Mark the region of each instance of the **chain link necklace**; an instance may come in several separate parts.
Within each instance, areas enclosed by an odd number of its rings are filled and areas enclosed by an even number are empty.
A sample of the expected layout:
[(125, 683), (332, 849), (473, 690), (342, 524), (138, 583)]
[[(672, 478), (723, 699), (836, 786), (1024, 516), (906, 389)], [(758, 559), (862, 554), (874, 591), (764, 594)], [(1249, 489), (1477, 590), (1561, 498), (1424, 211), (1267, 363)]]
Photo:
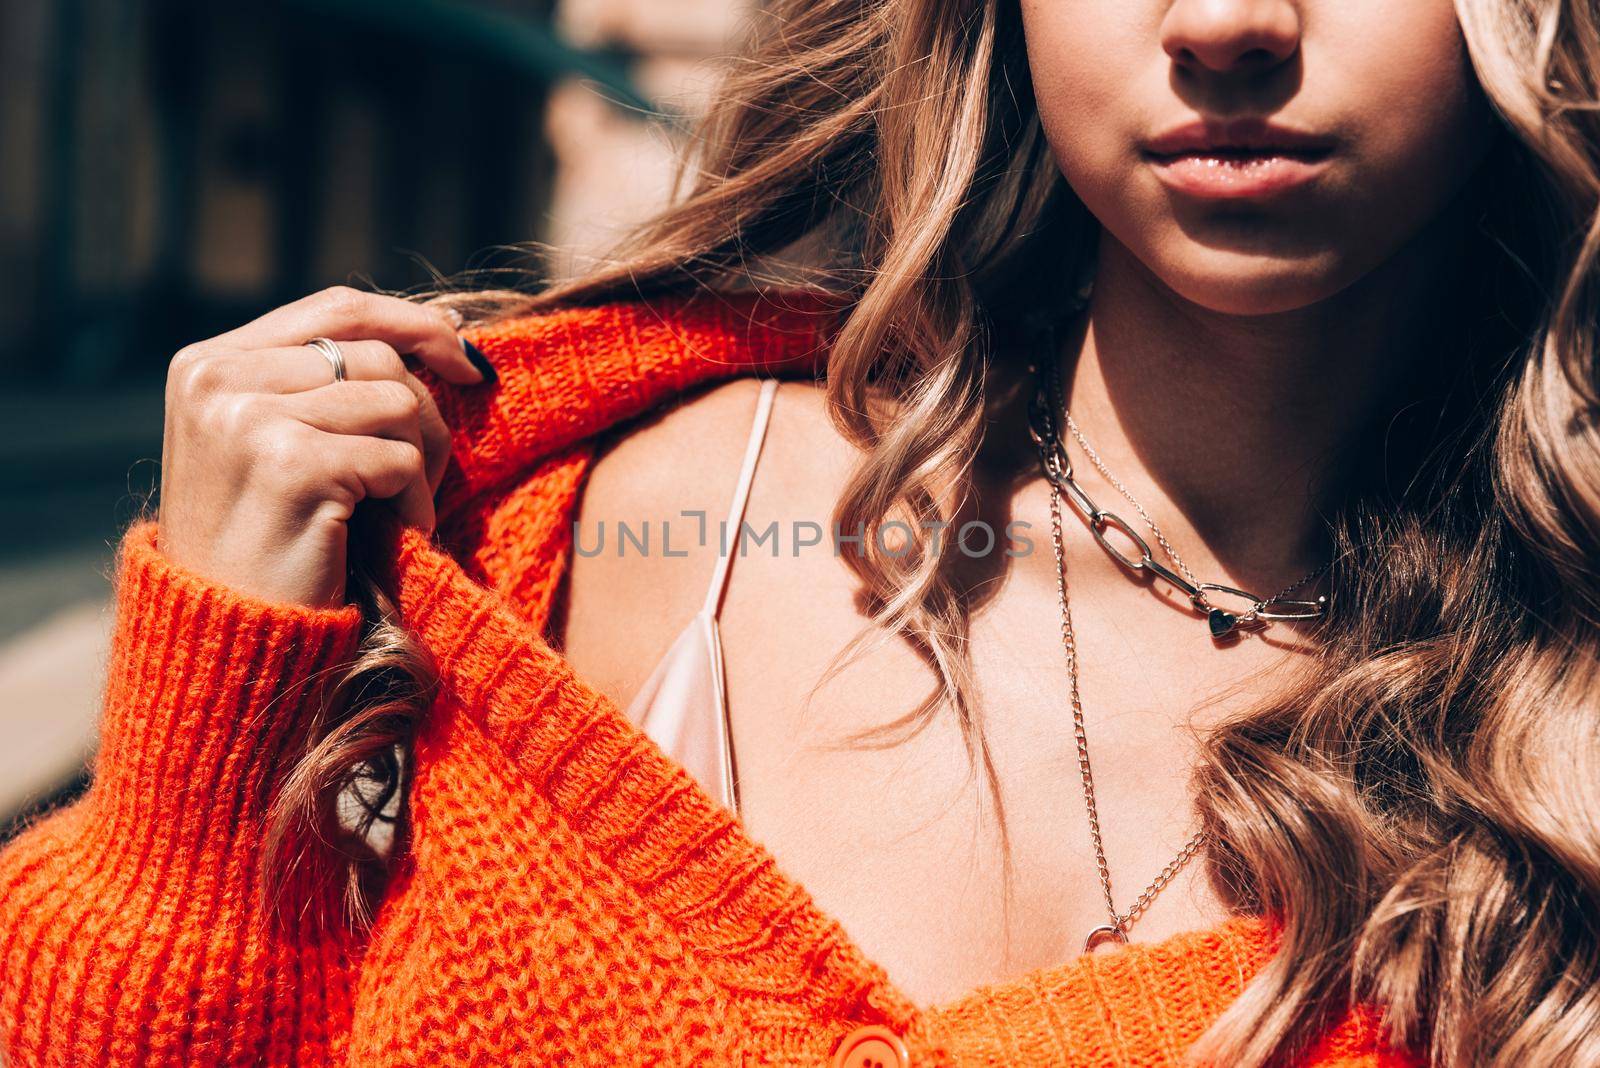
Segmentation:
[[(1239, 627), (1255, 627), (1272, 621), (1316, 619), (1326, 614), (1327, 596), (1319, 596), (1314, 600), (1285, 600), (1288, 594), (1313, 581), (1331, 566), (1332, 559), (1265, 600), (1237, 587), (1198, 580), (1173, 549), (1164, 534), (1126, 487), (1108, 470), (1082, 434), (1061, 399), (1058, 368), (1052, 360), (1044, 368), (1028, 367), (1040, 379), (1029, 410), (1029, 432), (1039, 452), (1045, 476), (1084, 518), (1102, 549), (1121, 566), (1132, 572), (1147, 571), (1185, 593), (1192, 607), (1207, 619), (1212, 638), (1225, 638)], [(1100, 472), (1136, 509), (1178, 569), (1178, 573), (1154, 559), (1147, 542), (1128, 521), (1114, 513), (1099, 508), (1074, 478), (1071, 462), (1055, 424), (1055, 411), (1062, 411), (1073, 435)], [(1113, 528), (1130, 540), (1139, 552), (1138, 558), (1130, 557), (1107, 538), (1107, 528)], [(1249, 604), (1244, 611), (1231, 612), (1213, 603), (1208, 593), (1236, 597)]]
[[(1149, 570), (1186, 593), (1197, 610), (1207, 613), (1213, 637), (1220, 637), (1238, 626), (1279, 619), (1319, 618), (1326, 610), (1326, 596), (1313, 601), (1281, 601), (1284, 596), (1316, 578), (1331, 565), (1332, 560), (1265, 601), (1236, 588), (1198, 581), (1183, 563), (1153, 520), (1127, 489), (1106, 468), (1067, 412), (1060, 394), (1058, 370), (1052, 360), (1044, 371), (1032, 364), (1028, 366), (1039, 382), (1029, 413), (1029, 431), (1039, 451), (1044, 474), (1051, 485), (1051, 515), (1061, 617), (1061, 632), (1068, 672), (1073, 728), (1087, 817), (1104, 901), (1110, 922), (1093, 928), (1085, 938), (1084, 953), (1107, 941), (1128, 943), (1128, 930), (1184, 866), (1201, 850), (1209, 839), (1206, 830), (1198, 831), (1140, 894), (1125, 914), (1117, 912), (1097, 809), (1083, 708), (1078, 683), (1076, 642), (1071, 620), (1062, 532), (1061, 501), (1064, 496), (1088, 521), (1096, 540), (1120, 564), (1131, 571)], [(1055, 426), (1054, 411), (1061, 410), (1074, 436), (1096, 467), (1138, 510), (1182, 575), (1175, 574), (1153, 559), (1146, 542), (1122, 518), (1098, 508), (1072, 477), (1071, 464)], [(1206, 591), (1236, 595), (1252, 602), (1249, 611), (1237, 614), (1224, 612), (1205, 599)], [(1131, 538), (1141, 551), (1141, 559), (1133, 561), (1111, 545), (1105, 537), (1105, 527), (1113, 526)], [(1268, 606), (1279, 603), (1277, 612)]]

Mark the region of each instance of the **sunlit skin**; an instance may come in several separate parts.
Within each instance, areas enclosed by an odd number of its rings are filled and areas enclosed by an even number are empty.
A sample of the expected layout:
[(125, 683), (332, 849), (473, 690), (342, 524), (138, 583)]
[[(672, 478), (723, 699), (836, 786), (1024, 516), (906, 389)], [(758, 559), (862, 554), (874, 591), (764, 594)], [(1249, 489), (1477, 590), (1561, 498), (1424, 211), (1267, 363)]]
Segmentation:
[[(1461, 224), (1450, 203), (1488, 147), (1490, 126), (1448, 0), (1393, 5), (1371, 0), (1311, 2), (1024, 0), (1023, 14), (1041, 114), (1061, 169), (1104, 229), (1092, 305), (1060, 352), (1074, 415), (1090, 440), (1201, 577), (1271, 594), (1323, 561), (1315, 508), (1338, 494), (1338, 471), (1326, 459), (1385, 404), (1396, 376), (1430, 332), (1430, 279), (1441, 279)], [(999, 461), (979, 466), (978, 497), (1008, 502), (1010, 517), (1031, 523), (1038, 552), (1015, 562), (973, 620), (972, 648), (1019, 865), (1009, 951), (1000, 919), (999, 848), (951, 718), (896, 751), (821, 750), (847, 731), (895, 717), (933, 684), (933, 673), (902, 643), (887, 644), (800, 703), (861, 616), (847, 568), (826, 556), (737, 559), (722, 618), (746, 824), (911, 996), (930, 1003), (1073, 956), (1105, 916), (1076, 775), (1044, 485)], [(1202, 620), (1112, 566), (1081, 527), (1068, 526), (1067, 558), (1099, 804), (1118, 903), (1124, 909), (1196, 829), (1187, 782), (1194, 746), (1183, 731), (1259, 702), (1303, 662), (1308, 632), (1279, 626), (1222, 649), (1210, 642)], [(753, 405), (754, 382), (723, 386), (629, 435), (593, 469), (580, 521), (724, 507)], [(574, 567), (566, 652), (576, 665), (626, 702), (697, 603), (713, 562), (708, 554), (684, 560), (595, 557)], [(1175, 193), (1140, 152), (1146, 141), (1191, 119), (1254, 114), (1337, 139), (1311, 184), (1259, 199), (1205, 200)], [(751, 523), (827, 518), (855, 454), (833, 432), (812, 386), (783, 385), (749, 507)], [(1133, 929), (1136, 940), (1153, 940), (1219, 920), (1227, 909), (1197, 864), (1188, 866)], [(1105, 506), (1122, 504), (1117, 492), (1080, 460), (1083, 482)], [(619, 617), (617, 608), (644, 597), (682, 612)]]

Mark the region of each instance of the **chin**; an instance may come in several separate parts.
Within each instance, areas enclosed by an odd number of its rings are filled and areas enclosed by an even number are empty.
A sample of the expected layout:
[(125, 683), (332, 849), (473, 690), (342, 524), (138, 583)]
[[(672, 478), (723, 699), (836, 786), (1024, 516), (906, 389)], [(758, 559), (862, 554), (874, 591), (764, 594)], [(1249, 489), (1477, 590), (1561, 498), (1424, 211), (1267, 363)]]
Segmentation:
[(1220, 254), (1208, 250), (1191, 257), (1177, 257), (1175, 261), (1156, 264), (1153, 272), (1176, 296), (1211, 313), (1240, 316), (1262, 316), (1292, 312), (1309, 307), (1336, 294), (1352, 281), (1322, 263), (1271, 258), (1257, 255)]

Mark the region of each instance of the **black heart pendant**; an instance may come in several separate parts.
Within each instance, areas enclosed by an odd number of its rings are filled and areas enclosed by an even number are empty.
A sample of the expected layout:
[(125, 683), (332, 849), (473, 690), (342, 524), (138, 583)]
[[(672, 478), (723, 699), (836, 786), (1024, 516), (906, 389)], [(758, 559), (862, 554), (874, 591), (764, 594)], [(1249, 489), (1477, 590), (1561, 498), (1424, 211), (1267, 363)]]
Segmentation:
[(1211, 635), (1215, 638), (1223, 637), (1232, 631), (1237, 622), (1238, 617), (1215, 607), (1210, 610), (1208, 619)]

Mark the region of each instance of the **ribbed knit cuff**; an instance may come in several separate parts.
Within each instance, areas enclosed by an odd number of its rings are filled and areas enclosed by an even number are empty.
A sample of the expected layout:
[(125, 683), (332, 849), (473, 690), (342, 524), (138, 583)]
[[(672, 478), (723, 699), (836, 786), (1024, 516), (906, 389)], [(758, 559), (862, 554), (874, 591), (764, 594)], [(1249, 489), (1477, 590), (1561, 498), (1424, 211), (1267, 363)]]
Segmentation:
[(335, 680), (357, 645), (361, 623), (357, 608), (322, 609), (263, 601), (210, 582), (170, 561), (156, 548), (156, 525), (144, 522), (124, 536), (118, 567), (116, 614), (94, 784), (95, 799), (157, 832), (213, 834), (222, 826), (236, 834), (264, 813), (275, 781), (282, 778), (328, 683)]
[(154, 525), (144, 523), (126, 535), (119, 560), (115, 625), (94, 781), (87, 796), (23, 834), (0, 856), (0, 1060), (32, 1065), (268, 1065), (344, 1063), (336, 1048), (350, 1024), (350, 945), (306, 931), (288, 937), (256, 911), (266, 808), (316, 710), (321, 680), (334, 674), (356, 645), (361, 623), (357, 609), (322, 610), (253, 600), (177, 567), (156, 549)]

